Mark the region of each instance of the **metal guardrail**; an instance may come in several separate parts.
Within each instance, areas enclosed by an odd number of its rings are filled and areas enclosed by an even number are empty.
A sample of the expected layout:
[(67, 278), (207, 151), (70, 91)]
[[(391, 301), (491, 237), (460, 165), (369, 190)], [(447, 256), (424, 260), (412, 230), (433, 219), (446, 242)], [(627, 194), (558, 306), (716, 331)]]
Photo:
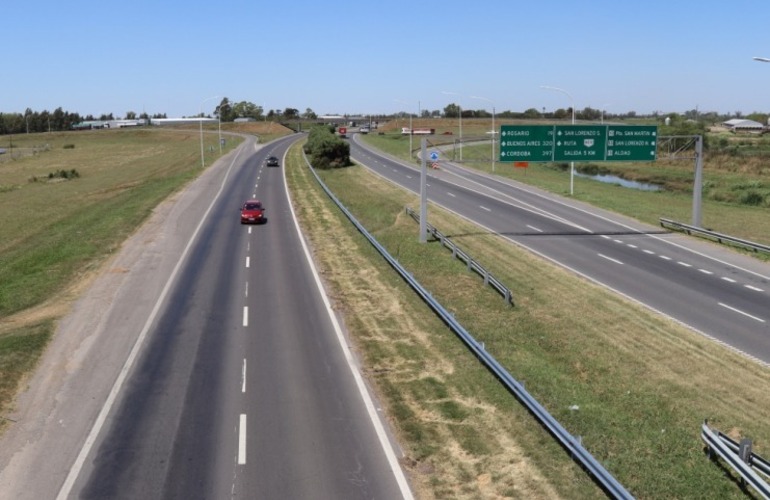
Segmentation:
[(770, 478), (770, 463), (762, 457), (751, 452), (746, 453), (746, 457), (741, 457), (741, 445), (722, 433), (711, 429), (708, 425), (708, 420), (702, 424), (701, 438), (708, 447), (709, 455), (713, 458), (715, 454), (720, 457), (742, 477), (744, 484), (748, 484), (765, 499), (770, 499), (770, 486), (765, 479)]
[(660, 218), (660, 226), (685, 232), (689, 235), (694, 234), (698, 236), (706, 237), (714, 240), (722, 244), (728, 243), (732, 245), (757, 252), (762, 252), (770, 254), (770, 246), (764, 245), (750, 241), (727, 235), (664, 218)]
[[(503, 296), (504, 300), (510, 305), (514, 305), (511, 290), (507, 287), (498, 279), (460, 248), (449, 238), (444, 235), (429, 223), (426, 222), (428, 232), (435, 238), (441, 242), (442, 246), (451, 250), (453, 256), (466, 264), (469, 271), (475, 272), (484, 279), (484, 284), (490, 286)], [(419, 222), (420, 218), (419, 214), (410, 208), (405, 206), (406, 213), (412, 217), (415, 221)]]
[(436, 299), (404, 268), (389, 253), (355, 218), (323, 182), (305, 157), (305, 160), (320, 186), (357, 229), (377, 250), (423, 300), (450, 328), (478, 358), (528, 410), (571, 456), (611, 498), (630, 499), (634, 498), (581, 444), (581, 440), (573, 436), (533, 397), (525, 390), (523, 385), (511, 376), (503, 366), (491, 355), (485, 349)]

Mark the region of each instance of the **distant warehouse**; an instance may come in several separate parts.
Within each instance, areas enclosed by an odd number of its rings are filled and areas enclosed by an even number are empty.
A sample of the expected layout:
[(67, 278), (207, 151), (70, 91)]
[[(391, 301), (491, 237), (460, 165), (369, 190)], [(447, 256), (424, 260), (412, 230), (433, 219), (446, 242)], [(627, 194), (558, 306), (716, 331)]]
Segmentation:
[(765, 130), (767, 128), (762, 123), (751, 120), (745, 119), (733, 119), (725, 121), (721, 124), (729, 130), (735, 132), (760, 132)]

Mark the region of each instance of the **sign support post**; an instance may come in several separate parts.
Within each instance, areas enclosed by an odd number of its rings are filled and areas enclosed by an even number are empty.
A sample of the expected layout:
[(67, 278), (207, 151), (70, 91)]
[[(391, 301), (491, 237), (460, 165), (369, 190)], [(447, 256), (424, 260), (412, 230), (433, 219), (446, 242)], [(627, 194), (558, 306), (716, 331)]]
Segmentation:
[(427, 154), (426, 137), (421, 137), (421, 170), (420, 191), (421, 199), (420, 204), (419, 243), (427, 243), (427, 158)]

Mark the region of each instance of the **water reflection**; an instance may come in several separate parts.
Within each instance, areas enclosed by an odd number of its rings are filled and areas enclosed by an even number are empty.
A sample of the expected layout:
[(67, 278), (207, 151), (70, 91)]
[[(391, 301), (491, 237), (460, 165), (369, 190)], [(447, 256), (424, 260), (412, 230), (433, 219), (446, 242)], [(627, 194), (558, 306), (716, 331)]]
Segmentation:
[(579, 177), (595, 180), (606, 183), (618, 185), (623, 187), (647, 191), (661, 191), (661, 186), (655, 184), (645, 183), (624, 179), (618, 176), (606, 174), (589, 175), (575, 172), (575, 175)]

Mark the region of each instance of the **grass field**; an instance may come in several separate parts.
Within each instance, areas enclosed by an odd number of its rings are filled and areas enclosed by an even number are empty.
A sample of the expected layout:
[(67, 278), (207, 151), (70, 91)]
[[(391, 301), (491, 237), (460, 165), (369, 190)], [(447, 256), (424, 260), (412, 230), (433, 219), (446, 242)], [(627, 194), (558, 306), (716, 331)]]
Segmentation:
[[(13, 396), (41, 354), (59, 319), (101, 264), (148, 216), (156, 205), (198, 175), (201, 163), (200, 135), (197, 129), (141, 129), (101, 130), (0, 137), (0, 146), (8, 151), (0, 157), (0, 213), (4, 214), (0, 228), (0, 432), (6, 422), (4, 417), (11, 404)], [(233, 132), (259, 134), (263, 141), (289, 132), (278, 124), (240, 124)], [(204, 153), (207, 166), (220, 156), (217, 129), (209, 127), (204, 133)], [(238, 136), (226, 135), (225, 153), (242, 141)]]
[[(417, 206), (417, 199), (357, 167), (321, 173), (328, 185), (387, 249), (436, 296), (479, 341), (574, 435), (638, 498), (745, 498), (733, 478), (705, 456), (699, 434), (703, 419), (734, 436), (753, 437), (758, 453), (767, 452), (770, 424), (762, 417), (770, 412), (770, 372), (662, 317), (522, 251), (497, 236), (479, 234), (478, 229), (435, 207), (430, 207), (430, 222), (446, 234), (473, 235), (455, 240), (514, 291), (517, 307), (510, 308), (439, 244), (418, 245), (416, 224), (403, 212), (404, 205)], [(294, 157), (288, 166), (306, 229), (345, 318), (405, 446), (424, 498), (592, 498), (598, 495), (553, 442), (441, 324), (425, 318), (431, 314), (368, 246), (323, 199)]]

